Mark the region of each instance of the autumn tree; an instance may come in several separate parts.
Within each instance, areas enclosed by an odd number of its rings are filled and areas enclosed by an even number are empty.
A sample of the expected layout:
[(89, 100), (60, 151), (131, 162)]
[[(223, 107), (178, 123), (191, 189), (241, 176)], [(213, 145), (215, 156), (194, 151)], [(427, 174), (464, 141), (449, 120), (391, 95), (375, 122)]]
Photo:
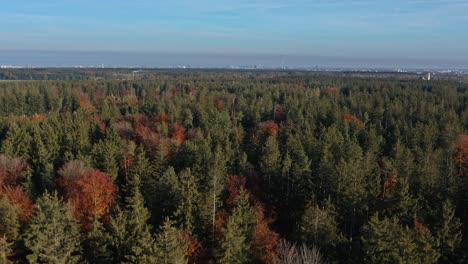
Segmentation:
[(83, 229), (87, 230), (91, 227), (94, 220), (108, 217), (108, 214), (111, 206), (114, 202), (117, 190), (114, 184), (114, 180), (108, 175), (98, 170), (92, 169), (88, 169), (72, 184), (70, 189), (66, 189), (66, 196), (73, 207), (73, 214), (81, 224)]

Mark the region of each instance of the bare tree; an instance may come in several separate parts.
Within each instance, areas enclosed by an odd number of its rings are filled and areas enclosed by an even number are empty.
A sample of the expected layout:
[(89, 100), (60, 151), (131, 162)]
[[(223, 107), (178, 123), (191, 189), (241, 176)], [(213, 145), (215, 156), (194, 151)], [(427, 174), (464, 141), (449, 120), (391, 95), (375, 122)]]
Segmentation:
[(305, 244), (297, 247), (295, 243), (291, 243), (283, 239), (280, 243), (277, 250), (278, 252), (278, 259), (277, 264), (324, 264), (322, 256), (319, 249), (315, 246), (309, 247)]

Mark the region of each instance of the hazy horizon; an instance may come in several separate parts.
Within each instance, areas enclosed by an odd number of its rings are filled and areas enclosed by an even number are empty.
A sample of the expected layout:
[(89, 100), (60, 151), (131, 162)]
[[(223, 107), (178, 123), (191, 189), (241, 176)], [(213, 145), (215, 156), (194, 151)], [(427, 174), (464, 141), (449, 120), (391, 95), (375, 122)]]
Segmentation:
[(277, 68), (281, 67), (294, 68), (380, 68), (427, 69), (468, 69), (468, 64), (465, 60), (453, 61), (448, 61), (435, 58), (371, 58), (336, 56), (300, 55), (292, 54), (287, 55), (263, 54), (231, 54), (201, 53), (149, 52), (111, 51), (55, 51), (13, 50), (0, 50), (0, 65), (8, 65), (26, 67), (72, 67), (81, 66), (85, 67), (94, 66), (117, 67), (170, 67), (185, 66), (205, 68), (219, 68), (249, 66), (258, 66), (268, 68)]

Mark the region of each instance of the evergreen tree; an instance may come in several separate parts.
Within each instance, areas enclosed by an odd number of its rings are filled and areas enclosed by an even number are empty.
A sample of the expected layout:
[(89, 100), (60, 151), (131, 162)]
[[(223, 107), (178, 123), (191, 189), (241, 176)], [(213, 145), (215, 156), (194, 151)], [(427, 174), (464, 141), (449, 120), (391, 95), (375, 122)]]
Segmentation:
[(179, 174), (179, 180), (180, 186), (179, 191), (181, 199), (177, 209), (174, 215), (181, 227), (186, 230), (193, 232), (195, 227), (196, 222), (199, 217), (199, 211), (198, 207), (201, 201), (196, 178), (195, 178), (190, 169), (186, 169)]
[(110, 226), (111, 233), (110, 238), (111, 242), (117, 253), (114, 258), (114, 262), (133, 263), (155, 263), (155, 254), (154, 239), (151, 233), (148, 223), (150, 215), (144, 204), (144, 200), (140, 190), (140, 178), (135, 173), (129, 181), (126, 187), (127, 191), (127, 196), (125, 200), (125, 211), (118, 211), (115, 217), (111, 219)]
[(462, 236), (461, 229), (462, 225), (459, 219), (455, 215), (455, 210), (449, 201), (443, 202), (442, 213), (440, 223), (437, 227), (435, 234), (436, 239), (442, 255), (442, 261), (446, 263), (456, 261), (453, 255), (455, 250), (459, 247), (462, 240)]
[(252, 247), (251, 245), (252, 231), (254, 227), (256, 219), (255, 213), (251, 207), (250, 207), (248, 194), (244, 191), (241, 191), (236, 198), (231, 216), (229, 218), (225, 231), (224, 238), (221, 245), (220, 263), (230, 263), (234, 264), (249, 263), (252, 261)]
[(108, 263), (112, 261), (111, 257), (112, 253), (109, 248), (108, 242), (105, 231), (103, 225), (99, 221), (95, 217), (91, 228), (85, 235), (84, 246), (84, 250), (85, 254), (83, 254), (84, 258), (88, 263), (93, 264)]
[(316, 204), (309, 203), (306, 208), (300, 225), (300, 230), (301, 240), (307, 244), (316, 246), (323, 249), (327, 256), (331, 257), (332, 255), (336, 255), (337, 247), (345, 240), (340, 233), (336, 219), (336, 213), (332, 204), (328, 200), (323, 208), (321, 208)]
[(186, 251), (188, 245), (184, 245), (179, 238), (179, 231), (174, 227), (172, 222), (167, 218), (166, 218), (162, 226), (161, 231), (156, 238), (156, 249), (157, 253), (156, 263), (167, 264), (185, 264), (189, 262), (185, 255)]
[(415, 230), (400, 225), (399, 221), (395, 218), (389, 219), (385, 217), (382, 221), (377, 214), (372, 216), (368, 224), (364, 226), (362, 238), (366, 262), (373, 263), (437, 263), (438, 259), (440, 255), (434, 246), (435, 242), (429, 230), (416, 221)]
[(121, 160), (122, 150), (122, 142), (116, 131), (112, 129), (108, 129), (105, 140), (101, 140), (93, 147), (93, 161), (96, 167), (114, 178), (118, 177), (119, 169), (119, 161)]
[(271, 184), (271, 177), (276, 178), (275, 177), (278, 172), (280, 164), (280, 153), (278, 143), (274, 136), (269, 136), (266, 140), (265, 144), (262, 150), (262, 154), (260, 157), (260, 170), (264, 176), (265, 180), (267, 184), (267, 191), (269, 191)]
[(31, 253), (26, 257), (30, 263), (58, 263), (62, 264), (69, 263), (80, 263), (81, 257), (81, 236), (78, 229), (78, 224), (72, 216), (70, 206), (63, 203), (56, 193), (52, 194), (46, 193), (36, 201), (36, 210), (31, 219), (31, 223), (25, 233), (24, 240), (24, 244)]

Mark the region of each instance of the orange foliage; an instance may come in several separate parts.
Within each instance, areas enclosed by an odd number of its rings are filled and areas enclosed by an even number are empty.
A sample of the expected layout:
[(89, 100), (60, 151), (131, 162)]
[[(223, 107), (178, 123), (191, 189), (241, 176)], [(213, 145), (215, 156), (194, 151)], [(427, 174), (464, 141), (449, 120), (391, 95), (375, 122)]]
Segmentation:
[(217, 97), (214, 100), (214, 105), (216, 109), (220, 112), (222, 112), (224, 109), (224, 102), (221, 98)]
[(278, 125), (272, 120), (268, 120), (270, 121), (266, 121), (259, 124), (259, 127), (263, 135), (277, 137), (279, 128)]
[(200, 242), (197, 239), (197, 238), (191, 235), (190, 232), (184, 230), (184, 231), (180, 232), (179, 235), (179, 239), (182, 243), (187, 245), (187, 250), (185, 256), (189, 259), (189, 263), (198, 263), (198, 259), (200, 256), (202, 246)]
[(276, 249), (279, 243), (280, 238), (279, 234), (270, 229), (271, 220), (265, 218), (264, 212), (264, 208), (259, 204), (255, 205), (255, 210), (257, 219), (257, 223), (253, 231), (252, 238), (252, 245), (254, 249), (254, 254), (257, 260), (261, 263), (274, 263), (277, 258)]
[(93, 111), (97, 110), (96, 109), (95, 107), (82, 92), (79, 96), (79, 101), (81, 108), (86, 109)]
[(19, 158), (11, 158), (4, 155), (0, 155), (0, 195), (4, 195), (14, 204), (21, 208), (21, 220), (25, 222), (28, 220), (33, 211), (33, 205), (31, 201), (25, 192), (21, 185), (21, 181), (24, 177), (23, 173), (25, 173), (27, 169), (27, 165)]
[(182, 145), (185, 140), (185, 135), (184, 130), (185, 130), (183, 126), (177, 123), (173, 125), (172, 130), (172, 139), (176, 141), (178, 145)]
[(40, 123), (44, 122), (45, 118), (44, 116), (37, 114), (35, 114), (30, 117), (30, 121), (34, 123)]
[(342, 120), (345, 122), (349, 123), (353, 122), (357, 124), (359, 128), (363, 128), (364, 127), (364, 123), (359, 119), (355, 116), (350, 114), (345, 114), (342, 116)]
[(331, 95), (338, 95), (339, 93), (338, 89), (335, 87), (331, 87), (324, 89), (324, 93)]
[(73, 207), (73, 214), (82, 225), (83, 230), (88, 230), (92, 225), (94, 217), (107, 219), (109, 210), (115, 199), (117, 190), (113, 180), (110, 176), (96, 169), (88, 169), (83, 175), (66, 186), (66, 197)]
[(13, 187), (9, 186), (6, 187), (5, 186), (3, 192), (8, 199), (14, 204), (18, 206), (21, 210), (21, 216), (20, 214), (21, 221), (26, 222), (28, 221), (34, 209), (33, 203), (27, 195), (23, 188), (20, 186)]
[(169, 123), (170, 119), (170, 117), (166, 114), (160, 114), (156, 116), (155, 119), (158, 123), (159, 122)]

